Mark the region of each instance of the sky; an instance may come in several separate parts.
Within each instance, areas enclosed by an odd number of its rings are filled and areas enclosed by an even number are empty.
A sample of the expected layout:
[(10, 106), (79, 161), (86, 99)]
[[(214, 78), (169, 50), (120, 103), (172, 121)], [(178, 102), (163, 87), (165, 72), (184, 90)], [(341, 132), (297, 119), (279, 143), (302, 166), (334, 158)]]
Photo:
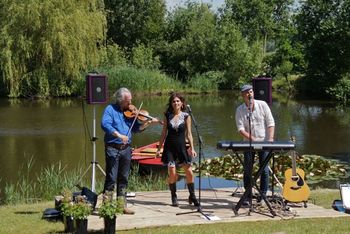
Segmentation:
[[(208, 3), (212, 5), (212, 9), (214, 10), (219, 8), (220, 7), (224, 4), (225, 0), (191, 0), (194, 2), (204, 3)], [(175, 6), (179, 5), (183, 5), (185, 4), (187, 0), (166, 0), (167, 9), (170, 10), (174, 9)]]

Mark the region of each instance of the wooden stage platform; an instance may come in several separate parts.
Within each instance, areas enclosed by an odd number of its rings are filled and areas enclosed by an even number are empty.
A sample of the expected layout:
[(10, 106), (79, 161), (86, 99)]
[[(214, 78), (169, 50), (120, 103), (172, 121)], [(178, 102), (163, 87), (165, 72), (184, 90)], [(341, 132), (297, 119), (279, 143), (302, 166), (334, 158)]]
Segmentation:
[[(289, 210), (281, 209), (278, 203), (273, 204), (277, 215), (274, 219), (264, 203), (259, 204), (253, 201), (254, 212), (247, 216), (248, 208), (240, 208), (237, 215), (233, 212), (232, 208), (238, 201), (242, 193), (237, 193), (232, 197), (233, 190), (228, 188), (222, 189), (201, 190), (201, 205), (203, 212), (207, 217), (203, 216), (196, 207), (189, 205), (187, 201), (188, 197), (188, 193), (187, 189), (182, 189), (178, 190), (179, 207), (174, 207), (170, 206), (171, 202), (170, 191), (142, 192), (136, 192), (136, 196), (128, 199), (128, 207), (137, 213), (134, 215), (120, 215), (117, 219), (117, 230), (121, 230), (138, 229), (148, 227), (153, 227), (177, 225), (188, 225), (210, 223), (225, 222), (269, 220), (326, 217), (342, 217), (350, 215), (335, 211), (331, 207), (327, 209), (308, 203), (307, 209), (301, 204), (290, 204)], [(89, 215), (88, 229), (93, 231), (98, 230), (103, 230), (103, 220), (96, 215)], [(195, 211), (189, 214), (183, 214), (181, 213)], [(198, 190), (195, 191), (198, 199)], [(212, 213), (205, 213), (207, 211)]]

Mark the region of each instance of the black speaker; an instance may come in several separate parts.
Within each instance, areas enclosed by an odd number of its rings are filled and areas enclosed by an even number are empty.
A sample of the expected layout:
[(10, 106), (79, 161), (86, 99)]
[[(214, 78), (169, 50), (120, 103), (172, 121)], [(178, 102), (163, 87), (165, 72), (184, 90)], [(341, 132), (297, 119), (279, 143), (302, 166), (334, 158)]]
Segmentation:
[(268, 77), (256, 77), (258, 78), (253, 78), (252, 81), (254, 94), (254, 98), (258, 100), (262, 100), (269, 104), (269, 105), (272, 104), (272, 78)]
[(86, 85), (87, 103), (90, 104), (103, 104), (107, 102), (107, 79), (106, 75), (102, 74), (88, 74), (86, 77)]

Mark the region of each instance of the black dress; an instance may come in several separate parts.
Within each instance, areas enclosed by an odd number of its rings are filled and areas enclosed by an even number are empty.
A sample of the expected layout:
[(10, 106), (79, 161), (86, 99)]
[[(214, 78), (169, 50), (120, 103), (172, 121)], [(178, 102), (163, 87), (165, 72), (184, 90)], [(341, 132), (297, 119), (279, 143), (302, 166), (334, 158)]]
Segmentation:
[(179, 122), (174, 122), (173, 118), (175, 117), (173, 113), (165, 113), (167, 124), (167, 135), (164, 144), (162, 156), (162, 163), (167, 164), (170, 162), (175, 162), (178, 164), (184, 164), (182, 163), (190, 164), (193, 158), (187, 153), (185, 136), (186, 130), (186, 119), (188, 118), (189, 114), (185, 112), (181, 112), (179, 118)]

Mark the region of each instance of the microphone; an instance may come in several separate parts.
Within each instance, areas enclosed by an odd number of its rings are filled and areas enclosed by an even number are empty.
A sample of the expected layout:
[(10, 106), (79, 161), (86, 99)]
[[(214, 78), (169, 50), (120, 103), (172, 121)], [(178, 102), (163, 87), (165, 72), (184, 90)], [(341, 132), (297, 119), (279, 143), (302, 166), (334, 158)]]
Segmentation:
[(248, 96), (249, 100), (253, 99), (252, 98), (252, 95), (250, 93)]
[(192, 112), (190, 105), (187, 105), (187, 108), (190, 113)]

